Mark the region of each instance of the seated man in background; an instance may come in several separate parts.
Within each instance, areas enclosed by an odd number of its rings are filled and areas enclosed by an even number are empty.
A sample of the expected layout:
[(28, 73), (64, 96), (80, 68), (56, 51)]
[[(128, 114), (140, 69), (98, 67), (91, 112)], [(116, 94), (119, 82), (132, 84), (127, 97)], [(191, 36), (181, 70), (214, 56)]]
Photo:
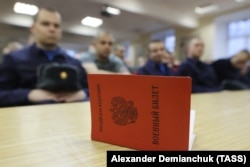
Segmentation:
[(167, 66), (173, 70), (175, 72), (177, 72), (178, 68), (180, 64), (180, 63), (179, 61), (175, 59), (173, 54), (167, 50), (166, 51), (163, 57), (162, 62), (166, 64), (167, 64)]
[(114, 52), (113, 52), (115, 56), (119, 57), (120, 59), (124, 61), (125, 57), (125, 47), (121, 45), (115, 45), (114, 48)]
[[(3, 61), (0, 67), (0, 106), (9, 106), (28, 105), (35, 104), (54, 103), (67, 102), (80, 101), (88, 99), (87, 90), (87, 79), (85, 70), (82, 67), (79, 61), (70, 57), (57, 46), (61, 37), (61, 16), (56, 10), (42, 8), (34, 18), (34, 21), (31, 29), (34, 39), (34, 44), (26, 47), (18, 51), (10, 53), (4, 57)], [(59, 92), (54, 92), (38, 88), (37, 87), (37, 68), (41, 65), (50, 63), (53, 62), (64, 63), (76, 67), (79, 71), (82, 77), (80, 81), (82, 89), (74, 92), (65, 92), (63, 89)], [(67, 77), (67, 75), (64, 71), (63, 78)]]
[(23, 45), (21, 43), (15, 41), (7, 43), (7, 45), (3, 48), (2, 53), (0, 56), (0, 64), (2, 62), (3, 56), (4, 55), (5, 55), (11, 52), (22, 49), (23, 47)]
[(149, 43), (148, 48), (149, 54), (149, 58), (145, 64), (145, 65), (141, 67), (137, 70), (136, 74), (143, 75), (149, 75), (166, 76), (170, 76), (174, 75), (174, 74), (171, 68), (170, 69), (166, 63), (163, 63), (163, 59), (166, 53), (164, 42), (160, 40), (154, 40)]
[(101, 33), (94, 38), (92, 45), (94, 48), (94, 52), (90, 52), (84, 53), (79, 57), (82, 62), (83, 67), (85, 68), (88, 74), (130, 74), (129, 70), (127, 68), (124, 64), (121, 59), (111, 54), (114, 41), (114, 39), (112, 35), (107, 33)]
[(214, 70), (212, 66), (204, 63), (200, 60), (203, 53), (204, 48), (204, 44), (202, 40), (198, 37), (194, 37), (189, 40), (188, 41), (186, 45), (186, 50), (187, 56), (186, 60), (182, 63), (178, 69), (177, 75), (182, 76), (190, 76), (192, 79), (192, 93), (207, 92), (212, 92), (219, 91), (221, 90), (219, 81)]
[(21, 43), (14, 41), (13, 42), (9, 42), (4, 48), (2, 52), (4, 55), (5, 55), (11, 52), (19, 50), (23, 48), (23, 45)]
[(227, 59), (220, 59), (212, 63), (213, 68), (214, 68), (219, 80), (221, 84), (225, 84), (226, 83), (231, 85), (232, 89), (246, 89), (248, 88), (247, 84), (248, 85), (246, 76), (242, 75), (241, 73), (246, 66), (248, 61), (250, 60), (250, 55), (248, 51), (246, 50), (242, 50), (232, 57)]
[(125, 47), (121, 45), (115, 45), (113, 53), (114, 55), (121, 59), (124, 64), (131, 74), (133, 72), (132, 67), (131, 69), (125, 59)]

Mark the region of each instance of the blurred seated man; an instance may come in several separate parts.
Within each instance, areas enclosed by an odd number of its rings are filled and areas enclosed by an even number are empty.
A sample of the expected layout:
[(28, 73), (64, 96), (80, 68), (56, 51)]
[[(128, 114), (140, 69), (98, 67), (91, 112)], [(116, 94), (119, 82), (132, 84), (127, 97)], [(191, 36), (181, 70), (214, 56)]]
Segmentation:
[[(34, 38), (35, 43), (15, 52), (12, 52), (5, 56), (0, 67), (0, 106), (11, 106), (28, 105), (37, 104), (58, 103), (65, 102), (82, 101), (88, 99), (87, 90), (87, 76), (79, 61), (70, 57), (57, 46), (61, 37), (61, 16), (57, 11), (50, 9), (42, 8), (34, 18), (34, 22), (30, 29)], [(37, 76), (37, 70), (40, 65), (48, 64), (54, 62), (71, 65), (78, 69), (81, 76), (81, 82), (80, 82), (82, 89), (77, 91), (69, 92), (62, 90), (59, 92), (55, 92), (37, 88), (38, 79)], [(67, 77), (67, 75), (64, 71), (63, 78)]]
[(166, 64), (168, 64), (166, 65), (170, 68), (175, 72), (177, 72), (178, 68), (180, 64), (178, 60), (175, 59), (173, 54), (167, 50), (166, 51), (163, 57), (162, 62)]
[(147, 61), (144, 66), (140, 67), (137, 71), (136, 74), (143, 75), (149, 75), (166, 76), (170, 76), (174, 75), (174, 74), (171, 68), (168, 67), (167, 64), (162, 62), (164, 55), (165, 57), (166, 51), (165, 46), (163, 41), (159, 40), (154, 40), (149, 43), (148, 48), (149, 53), (149, 57)]
[(224, 84), (225, 82), (229, 83), (227, 82), (232, 83), (229, 85), (235, 84), (235, 88), (233, 89), (246, 89), (248, 88), (246, 78), (247, 77), (241, 74), (241, 73), (244, 69), (246, 67), (247, 63), (250, 58), (250, 54), (249, 54), (248, 50), (243, 50), (239, 52), (232, 57), (227, 59), (220, 59), (212, 63), (213, 68), (214, 68), (220, 82), (220, 83)]
[(114, 41), (114, 39), (112, 35), (108, 33), (101, 33), (95, 37), (93, 41), (92, 45), (94, 48), (94, 52), (90, 52), (84, 53), (79, 57), (82, 62), (83, 67), (85, 68), (88, 74), (130, 74), (129, 70), (127, 68), (124, 64), (121, 59), (111, 54)]
[(115, 45), (114, 50), (114, 55), (118, 57), (122, 60), (126, 59), (125, 58), (125, 47), (121, 45)]
[(132, 72), (133, 74), (133, 71), (131, 67), (130, 68), (127, 61), (126, 63), (125, 56), (125, 47), (121, 45), (115, 45), (113, 53), (114, 55), (121, 59), (124, 64), (131, 74)]
[(4, 48), (2, 52), (4, 55), (5, 55), (11, 52), (19, 50), (23, 48), (23, 45), (21, 43), (17, 42), (13, 41), (15, 42), (9, 42)]
[(186, 50), (187, 56), (186, 60), (182, 63), (178, 69), (177, 75), (182, 76), (190, 76), (192, 79), (192, 93), (208, 92), (212, 92), (219, 91), (221, 90), (219, 82), (215, 72), (211, 65), (209, 65), (204, 63), (200, 60), (204, 50), (204, 45), (203, 41), (199, 38), (198, 37), (194, 37), (189, 40), (188, 41), (186, 45)]
[(11, 52), (22, 49), (23, 47), (23, 45), (21, 43), (17, 42), (13, 41), (15, 42), (11, 42), (7, 43), (7, 44), (3, 49), (1, 54), (0, 55), (0, 64), (2, 62), (3, 56)]

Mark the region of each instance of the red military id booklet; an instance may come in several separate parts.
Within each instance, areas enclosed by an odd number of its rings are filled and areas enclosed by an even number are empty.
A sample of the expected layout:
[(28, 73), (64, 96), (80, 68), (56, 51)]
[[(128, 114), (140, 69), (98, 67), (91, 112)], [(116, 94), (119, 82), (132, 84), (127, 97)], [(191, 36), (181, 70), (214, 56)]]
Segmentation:
[(115, 75), (89, 74), (88, 77), (91, 111), (91, 117), (92, 121), (91, 126), (91, 139), (93, 140), (121, 146), (139, 150), (189, 150), (190, 109), (191, 87), (191, 78), (187, 77), (173, 77), (153, 76), (131, 75)]

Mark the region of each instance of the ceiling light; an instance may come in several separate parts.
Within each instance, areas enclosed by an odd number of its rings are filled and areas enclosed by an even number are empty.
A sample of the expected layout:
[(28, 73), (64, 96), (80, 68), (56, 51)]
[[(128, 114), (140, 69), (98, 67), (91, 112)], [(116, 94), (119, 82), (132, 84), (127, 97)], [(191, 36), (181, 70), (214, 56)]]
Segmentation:
[(216, 5), (205, 5), (207, 6), (197, 7), (195, 9), (195, 13), (200, 14), (205, 14), (213, 12), (217, 10), (218, 10), (219, 7)]
[(97, 27), (99, 27), (103, 22), (103, 20), (98, 18), (88, 16), (86, 17), (83, 19), (82, 19), (81, 23), (84, 25), (96, 28)]
[(22, 14), (33, 15), (37, 14), (38, 10), (38, 7), (34, 5), (22, 3), (20, 2), (16, 2), (13, 9), (14, 11), (14, 12)]
[(116, 8), (108, 6), (107, 8), (106, 6), (106, 11), (111, 14), (114, 15), (119, 15), (120, 14), (120, 10)]
[(103, 5), (102, 9), (101, 10), (101, 15), (105, 17), (112, 17), (114, 15), (120, 15), (121, 12), (120, 9), (112, 7), (108, 5)]
[(75, 25), (67, 28), (69, 32), (76, 34), (87, 36), (95, 36), (97, 35), (99, 30), (97, 29), (86, 26), (82, 27), (84, 26), (79, 25)]
[(239, 3), (247, 1), (245, 0), (234, 0)]

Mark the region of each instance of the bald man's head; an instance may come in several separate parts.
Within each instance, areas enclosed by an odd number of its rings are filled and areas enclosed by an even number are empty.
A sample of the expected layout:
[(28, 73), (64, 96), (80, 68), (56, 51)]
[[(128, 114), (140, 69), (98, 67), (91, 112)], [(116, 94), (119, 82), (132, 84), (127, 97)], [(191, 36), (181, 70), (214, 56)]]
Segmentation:
[(94, 39), (92, 44), (94, 47), (96, 51), (97, 56), (102, 59), (109, 58), (107, 57), (111, 54), (113, 45), (114, 43), (114, 36), (113, 38), (112, 34), (106, 33), (100, 33), (102, 34), (98, 34)]

